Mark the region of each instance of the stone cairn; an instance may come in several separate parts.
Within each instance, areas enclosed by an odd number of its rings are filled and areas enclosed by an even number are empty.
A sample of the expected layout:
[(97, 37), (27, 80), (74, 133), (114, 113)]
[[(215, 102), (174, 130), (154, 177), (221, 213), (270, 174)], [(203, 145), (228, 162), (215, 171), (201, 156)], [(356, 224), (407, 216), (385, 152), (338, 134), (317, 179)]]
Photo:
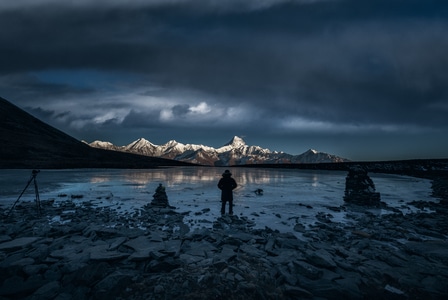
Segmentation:
[(367, 171), (359, 166), (357, 166), (350, 169), (346, 178), (346, 183), (344, 199), (346, 202), (363, 205), (375, 205), (375, 206), (380, 204), (380, 193), (375, 191), (375, 186), (371, 178), (367, 175)]
[(154, 195), (153, 193), (153, 200), (151, 201), (151, 205), (153, 206), (165, 208), (173, 208), (173, 207), (169, 205), (168, 198), (166, 193), (165, 188), (162, 184), (158, 184), (160, 185), (156, 188)]

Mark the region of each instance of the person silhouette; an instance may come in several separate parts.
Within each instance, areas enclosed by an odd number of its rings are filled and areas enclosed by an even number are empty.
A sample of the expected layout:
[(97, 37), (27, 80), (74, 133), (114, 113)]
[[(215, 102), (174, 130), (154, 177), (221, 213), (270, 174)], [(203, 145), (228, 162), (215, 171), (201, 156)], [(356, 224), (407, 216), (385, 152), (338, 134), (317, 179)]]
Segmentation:
[(228, 202), (229, 204), (229, 215), (233, 215), (233, 191), (237, 186), (237, 184), (235, 180), (231, 177), (232, 175), (229, 170), (224, 170), (226, 171), (222, 174), (222, 178), (219, 180), (218, 187), (221, 191), (221, 203), (222, 201), (221, 210), (221, 214), (225, 214), (226, 203)]

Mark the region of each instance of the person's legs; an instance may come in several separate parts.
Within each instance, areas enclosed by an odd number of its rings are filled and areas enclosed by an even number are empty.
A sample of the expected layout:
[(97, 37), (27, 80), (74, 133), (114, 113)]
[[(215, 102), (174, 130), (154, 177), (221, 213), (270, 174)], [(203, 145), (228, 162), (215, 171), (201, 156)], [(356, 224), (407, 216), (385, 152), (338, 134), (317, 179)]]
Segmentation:
[(225, 213), (225, 211), (226, 201), (222, 200), (221, 203), (222, 201), (221, 210), (221, 214), (224, 215)]
[(229, 200), (229, 214), (232, 215), (233, 215), (233, 200)]

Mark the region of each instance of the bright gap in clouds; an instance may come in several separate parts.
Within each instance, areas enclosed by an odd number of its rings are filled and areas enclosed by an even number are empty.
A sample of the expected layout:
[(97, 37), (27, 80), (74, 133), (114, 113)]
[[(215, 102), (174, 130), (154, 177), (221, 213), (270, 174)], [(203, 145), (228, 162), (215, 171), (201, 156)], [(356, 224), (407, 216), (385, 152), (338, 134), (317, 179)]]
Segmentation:
[(211, 110), (211, 109), (207, 104), (206, 102), (202, 102), (198, 104), (198, 105), (190, 107), (190, 111), (193, 113), (198, 114), (206, 114), (210, 112)]

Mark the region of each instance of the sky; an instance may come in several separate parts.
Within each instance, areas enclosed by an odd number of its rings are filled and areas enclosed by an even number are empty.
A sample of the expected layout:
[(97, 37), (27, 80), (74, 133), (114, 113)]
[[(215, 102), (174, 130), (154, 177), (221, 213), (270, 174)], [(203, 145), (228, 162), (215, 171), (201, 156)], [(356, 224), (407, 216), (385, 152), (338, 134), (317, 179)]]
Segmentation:
[(77, 139), (89, 142), (96, 140), (109, 141), (117, 145), (126, 145), (141, 137), (159, 145), (173, 139), (179, 142), (219, 147), (236, 135), (242, 137), (247, 144), (298, 155), (311, 148), (353, 160), (388, 160), (422, 158), (448, 158), (448, 1), (440, 0), (132, 0), (127, 1), (115, 0), (16, 0), (0, 2), (0, 96)]

